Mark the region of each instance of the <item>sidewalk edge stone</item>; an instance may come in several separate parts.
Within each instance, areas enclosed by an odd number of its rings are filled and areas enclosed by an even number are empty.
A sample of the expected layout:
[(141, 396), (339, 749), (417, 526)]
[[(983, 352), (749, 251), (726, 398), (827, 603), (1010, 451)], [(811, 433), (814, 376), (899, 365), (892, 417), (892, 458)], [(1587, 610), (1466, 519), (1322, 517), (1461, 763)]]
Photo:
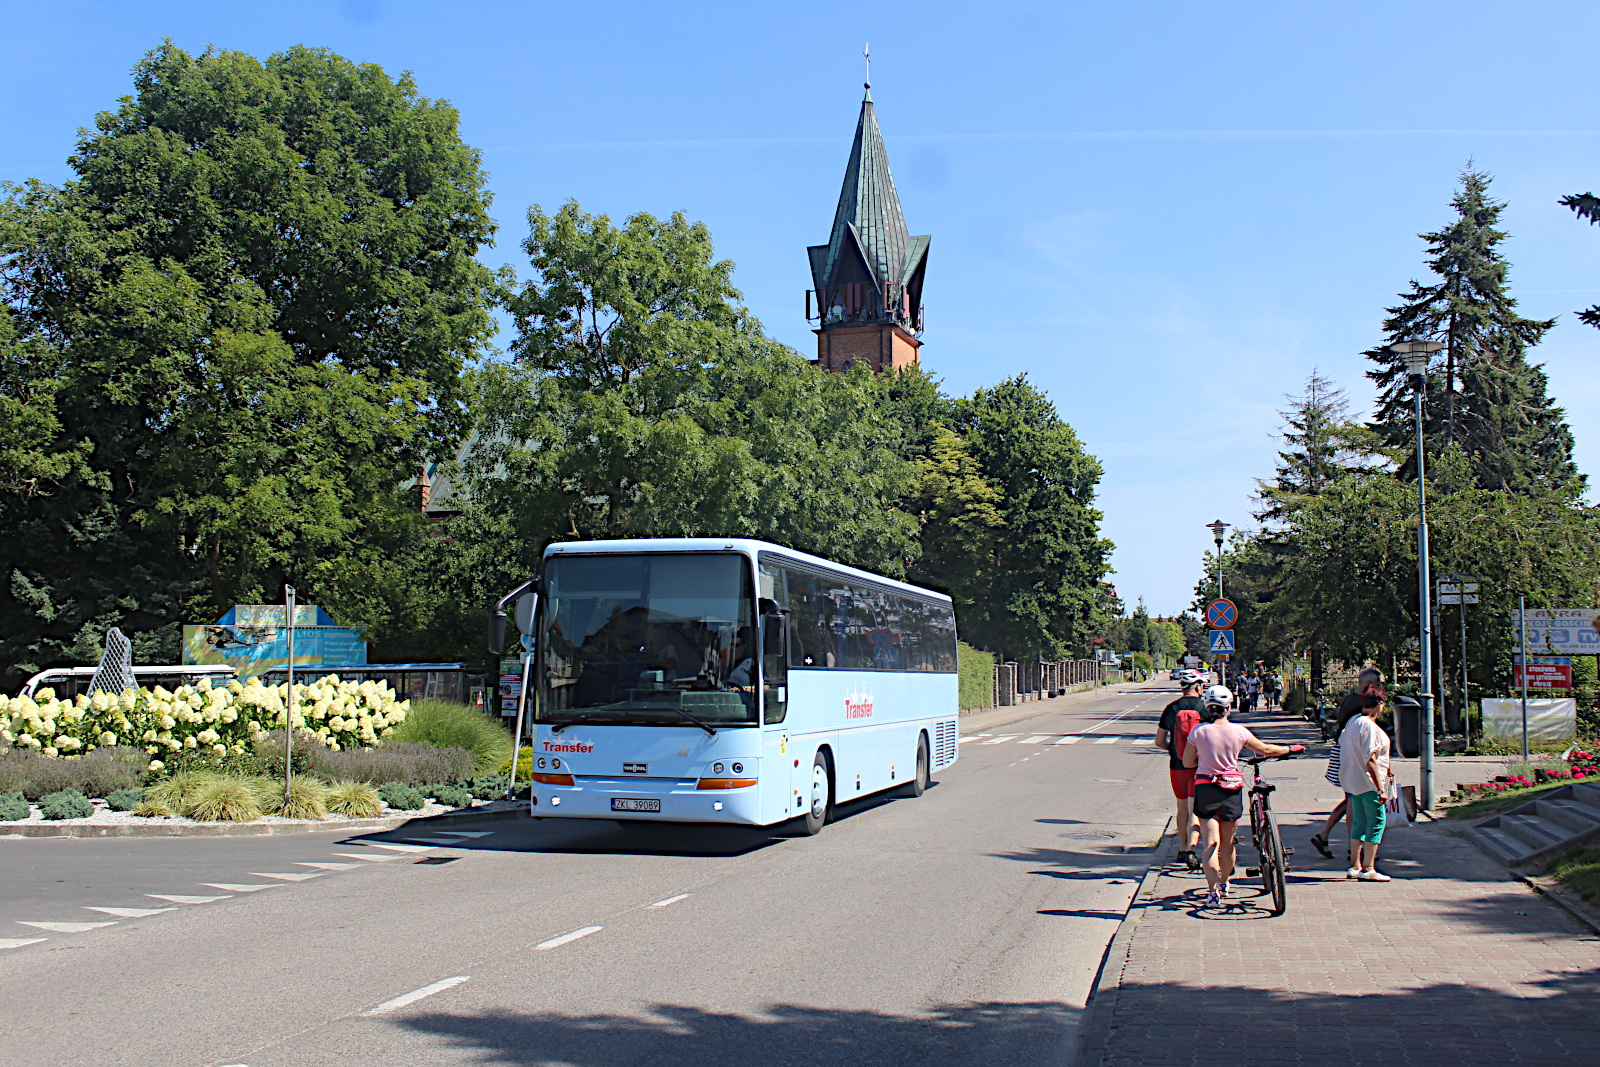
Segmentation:
[(121, 825), (59, 825), (39, 824), (17, 825), (0, 830), (0, 840), (28, 838), (59, 838), (263, 836), (311, 832), (341, 832), (355, 830), (395, 830), (414, 823), (419, 828), (461, 820), (495, 820), (525, 816), (526, 812), (520, 802), (515, 808), (490, 810), (476, 809), (448, 812), (433, 816), (395, 815), (379, 818), (341, 821), (333, 824), (321, 822), (230, 824), (226, 823)]

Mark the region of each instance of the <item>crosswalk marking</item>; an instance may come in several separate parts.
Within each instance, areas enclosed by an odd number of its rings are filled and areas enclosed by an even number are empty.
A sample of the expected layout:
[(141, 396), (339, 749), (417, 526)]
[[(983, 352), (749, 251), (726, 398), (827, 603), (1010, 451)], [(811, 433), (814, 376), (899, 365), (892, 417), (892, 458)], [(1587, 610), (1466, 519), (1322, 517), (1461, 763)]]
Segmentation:
[(396, 860), (403, 857), (399, 855), (383, 855), (367, 854), (345, 853), (337, 853), (334, 855), (371, 862), (384, 862)]
[(202, 904), (230, 898), (226, 895), (210, 896), (169, 895), (154, 894), (145, 894), (146, 896), (167, 901), (178, 904)]
[(1037, 744), (1045, 742), (1050, 735), (1037, 735), (1039, 736), (1030, 737), (1020, 742), (1022, 744)]
[(121, 908), (86, 906), (84, 910), (92, 910), (120, 918), (132, 918), (143, 917), (175, 910), (175, 908)]
[(359, 864), (351, 863), (325, 862), (295, 862), (294, 865), (304, 866), (327, 871), (333, 871), (353, 869), (359, 866)]
[(439, 831), (439, 834), (449, 837), (474, 838), (474, 839), (492, 835), (493, 831), (471, 831), (467, 832), (455, 831)]
[(246, 893), (258, 891), (269, 888), (282, 887), (275, 883), (269, 884), (244, 884), (222, 883), (200, 883), (210, 888), (216, 888), (226, 890), (233, 893)]
[(255, 876), (272, 878), (287, 881), (301, 881), (322, 876), (323, 872), (290, 873), (274, 872), (247, 872)]
[(17, 948), (47, 940), (47, 938), (0, 938), (0, 949)]
[(1003, 743), (1021, 735), (1001, 735), (979, 743), (986, 745), (993, 745)]
[(19, 921), (20, 924), (51, 932), (64, 933), (74, 933), (83, 932), (116, 924), (114, 921), (102, 922), (51, 922)]
[(1123, 739), (1119, 736), (1113, 735), (1096, 739), (1093, 743), (1098, 745), (1107, 744), (1113, 744)]
[(434, 846), (387, 842), (371, 841), (362, 843), (369, 847), (375, 847), (403, 853), (430, 851)]
[(1053, 743), (1057, 745), (1069, 745), (1077, 743), (1082, 740), (1082, 737), (1077, 735), (1068, 735), (1061, 738)]

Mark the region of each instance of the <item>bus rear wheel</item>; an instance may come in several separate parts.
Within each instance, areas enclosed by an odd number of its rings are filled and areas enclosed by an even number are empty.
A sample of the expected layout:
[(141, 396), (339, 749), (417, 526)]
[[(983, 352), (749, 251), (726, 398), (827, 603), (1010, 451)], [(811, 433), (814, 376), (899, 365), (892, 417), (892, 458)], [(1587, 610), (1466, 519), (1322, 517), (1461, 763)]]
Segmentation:
[(817, 834), (829, 819), (832, 805), (832, 775), (826, 755), (819, 750), (814, 757), (808, 803), (802, 822), (804, 833), (809, 836)]
[(914, 779), (903, 787), (902, 795), (913, 798), (923, 796), (931, 781), (929, 748), (926, 734), (919, 734)]

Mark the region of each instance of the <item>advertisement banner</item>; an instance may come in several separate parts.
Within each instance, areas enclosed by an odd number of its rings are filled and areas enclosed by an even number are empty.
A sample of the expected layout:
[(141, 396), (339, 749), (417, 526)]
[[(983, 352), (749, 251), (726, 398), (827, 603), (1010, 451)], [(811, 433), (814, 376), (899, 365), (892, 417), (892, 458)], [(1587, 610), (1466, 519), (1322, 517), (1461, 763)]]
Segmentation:
[[(1600, 655), (1600, 610), (1587, 609), (1529, 609), (1525, 614), (1528, 648), (1530, 652), (1550, 653), (1558, 655)], [(1516, 616), (1512, 615), (1513, 640), (1519, 639), (1516, 629)]]
[[(283, 605), (235, 605), (215, 624), (183, 626), (183, 664), (233, 666), (241, 680), (257, 676), (273, 668), (286, 665), (288, 658), (287, 610)], [(333, 625), (332, 617), (315, 605), (297, 605), (295, 611), (295, 668), (313, 669), (322, 665), (363, 665), (367, 663), (367, 644), (357, 629)]]
[[(1568, 689), (1572, 688), (1572, 664), (1571, 657), (1530, 657), (1531, 662), (1527, 670), (1528, 679), (1527, 685), (1531, 688), (1553, 688)], [(1520, 656), (1514, 656), (1514, 685), (1518, 686), (1522, 684), (1523, 668)]]
[(504, 717), (512, 717), (516, 715), (523, 682), (523, 659), (519, 656), (502, 658), (499, 695), (500, 714)]
[[(1532, 741), (1561, 743), (1574, 741), (1576, 731), (1576, 701), (1572, 698), (1553, 698), (1549, 699), (1528, 699), (1528, 738)], [(1520, 739), (1522, 735), (1522, 701), (1518, 698), (1504, 699), (1486, 698), (1481, 701), (1483, 734), (1486, 738), (1503, 740)]]

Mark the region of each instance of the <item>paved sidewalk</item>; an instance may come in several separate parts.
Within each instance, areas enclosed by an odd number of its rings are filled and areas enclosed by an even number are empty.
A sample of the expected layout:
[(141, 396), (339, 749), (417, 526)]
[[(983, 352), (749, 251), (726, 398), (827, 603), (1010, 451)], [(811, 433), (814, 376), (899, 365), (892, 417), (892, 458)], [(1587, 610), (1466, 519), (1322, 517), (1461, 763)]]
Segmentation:
[[(1600, 938), (1491, 862), (1443, 822), (1389, 829), (1377, 865), (1395, 880), (1384, 885), (1344, 880), (1343, 829), (1334, 836), (1335, 861), (1324, 860), (1307, 841), (1339, 794), (1321, 778), (1326, 762), (1312, 758), (1266, 765), (1285, 842), (1293, 850), (1287, 914), (1273, 918), (1256, 879), (1236, 887), (1224, 909), (1201, 909), (1205, 880), (1170, 864), (1175, 844), (1168, 845), (1112, 944), (1085, 1022), (1079, 1065), (1253, 1064), (1595, 1064), (1600, 1055)], [(1243, 720), (1260, 735), (1275, 741), (1304, 740), (1304, 723), (1256, 714)], [(1240, 845), (1241, 867), (1256, 862), (1253, 848)]]

